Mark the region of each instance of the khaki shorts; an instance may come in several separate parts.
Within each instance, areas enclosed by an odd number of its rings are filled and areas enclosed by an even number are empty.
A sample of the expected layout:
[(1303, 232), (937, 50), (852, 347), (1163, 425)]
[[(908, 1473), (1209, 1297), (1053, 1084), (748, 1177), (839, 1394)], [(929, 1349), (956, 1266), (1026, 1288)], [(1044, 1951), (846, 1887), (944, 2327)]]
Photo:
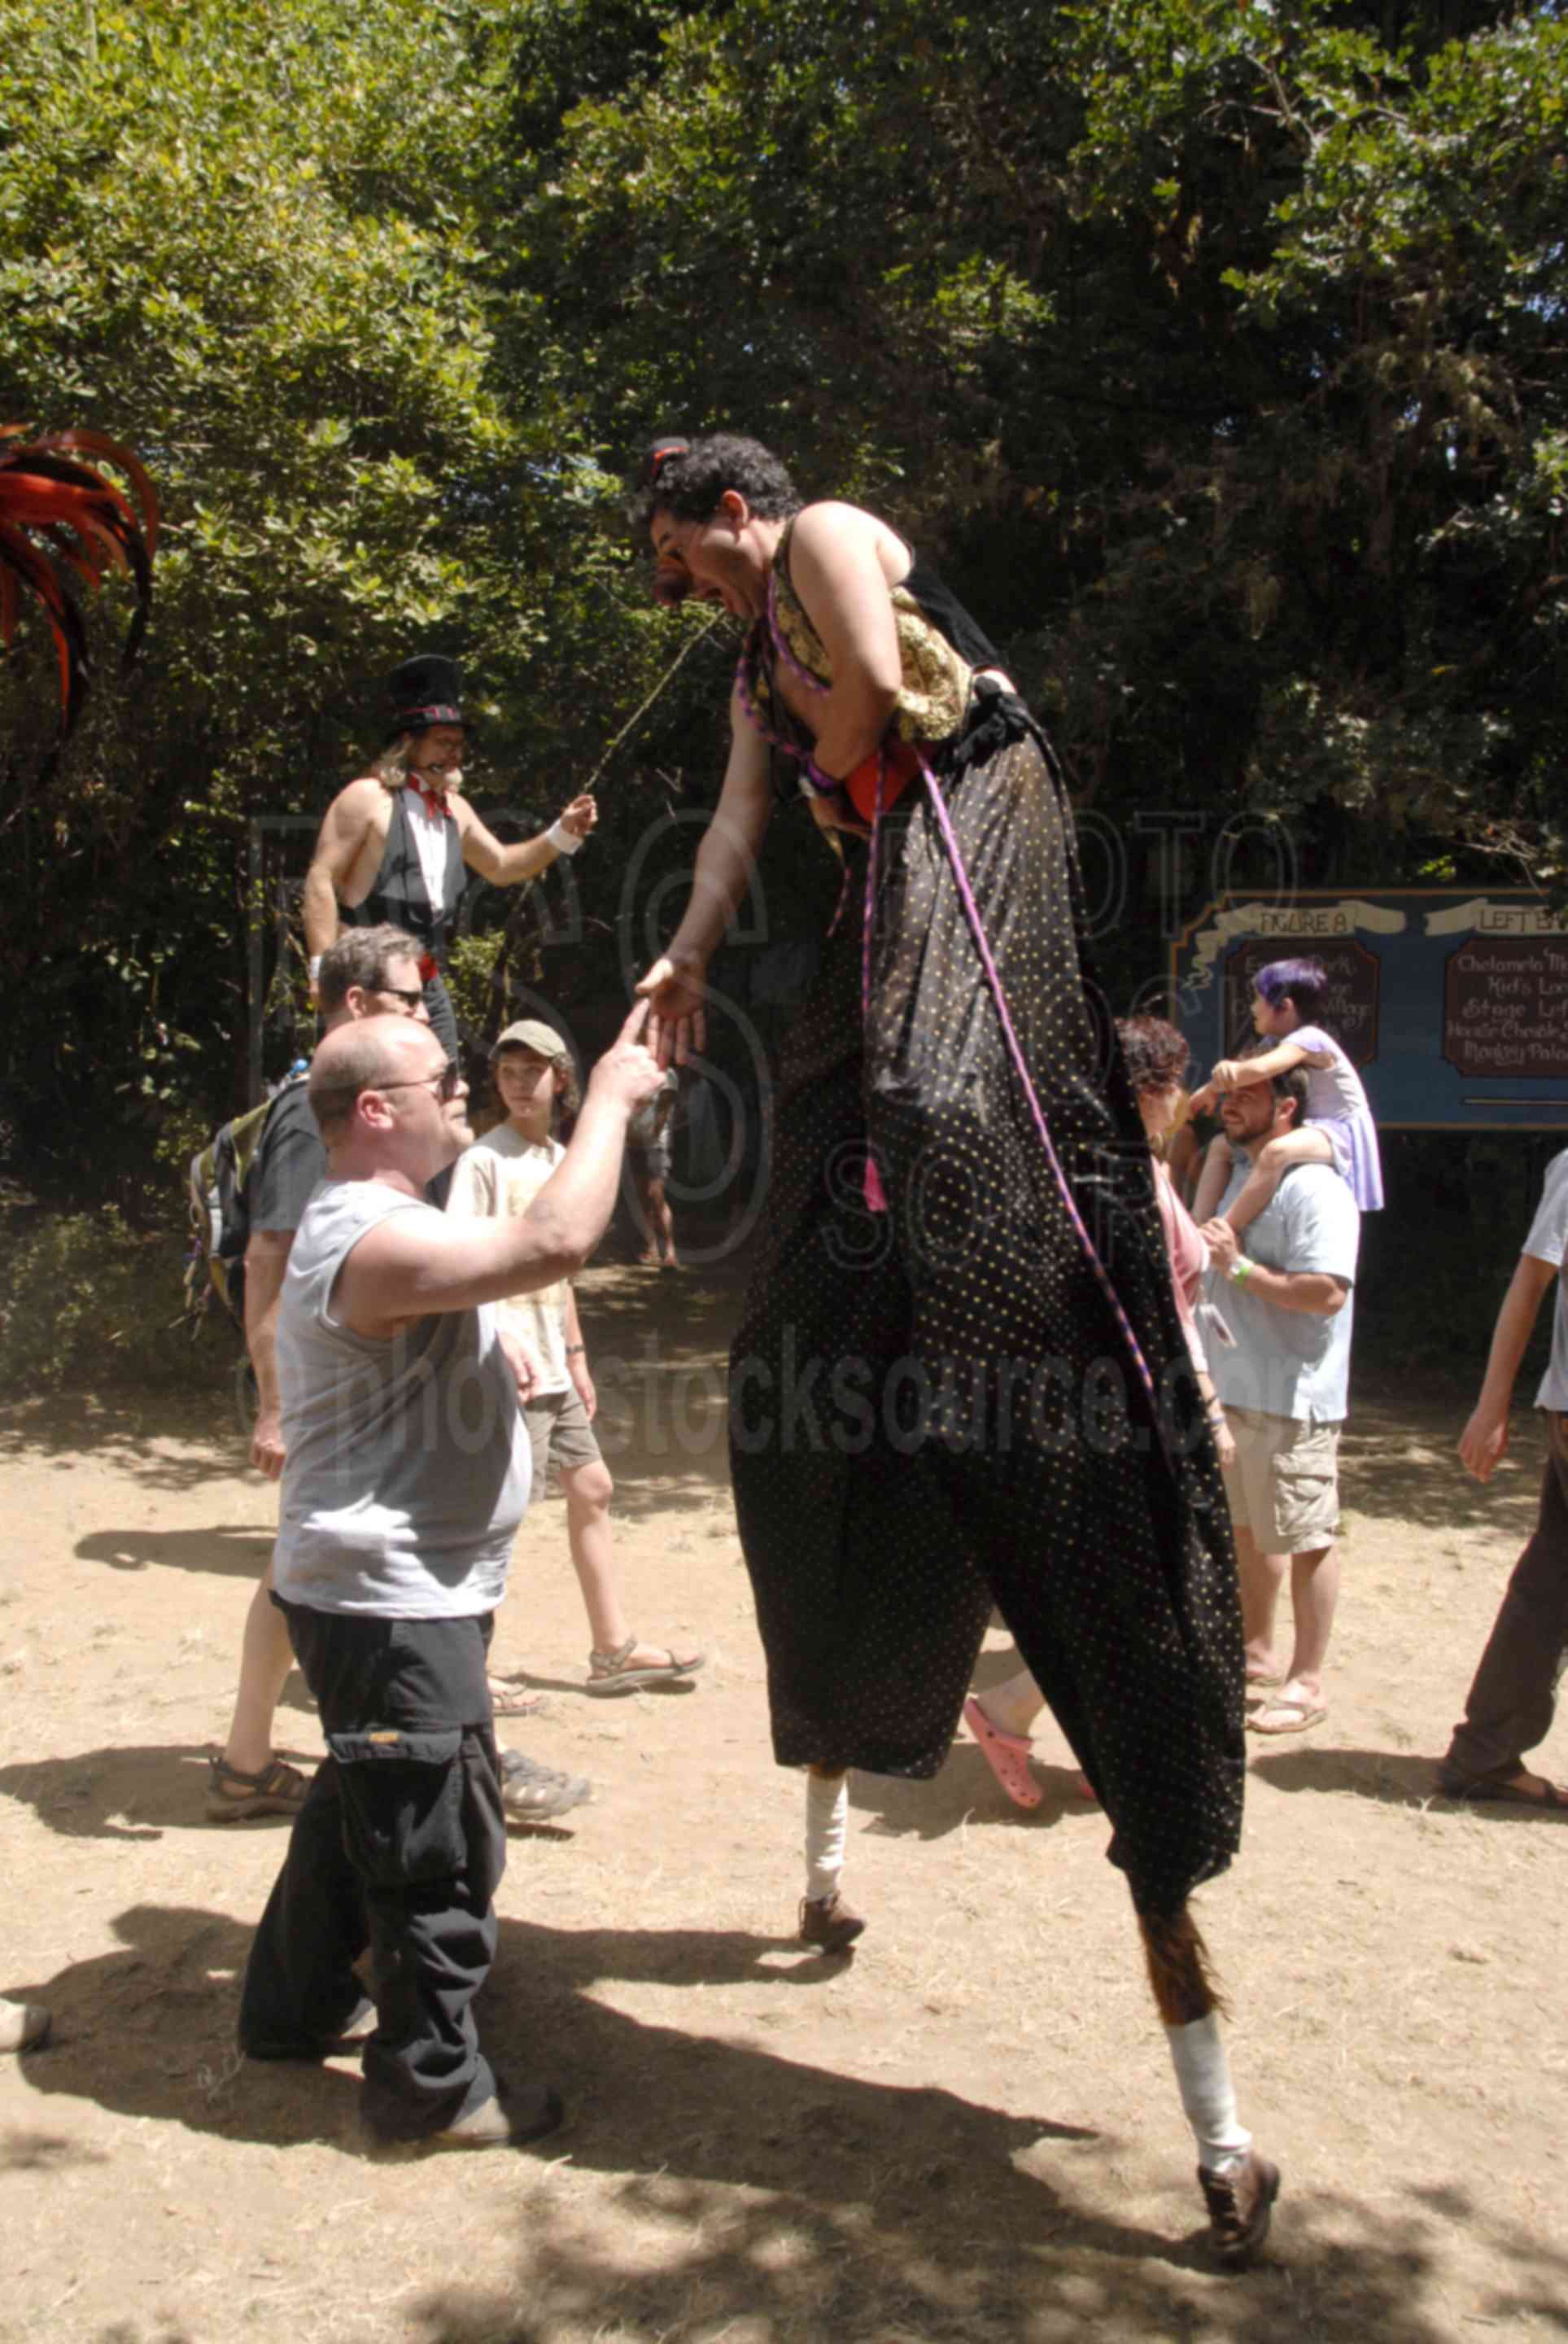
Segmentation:
[(552, 1464), (559, 1473), (601, 1460), (601, 1453), (582, 1400), (575, 1388), (524, 1404), (523, 1413), (532, 1449), (532, 1494), (536, 1499), (544, 1493), (548, 1466)]
[(1234, 1527), (1249, 1531), (1263, 1553), (1300, 1554), (1328, 1547), (1340, 1528), (1337, 1460), (1341, 1426), (1336, 1423), (1310, 1423), (1244, 1408), (1226, 1406), (1226, 1420), (1236, 1444), (1235, 1460), (1223, 1472)]

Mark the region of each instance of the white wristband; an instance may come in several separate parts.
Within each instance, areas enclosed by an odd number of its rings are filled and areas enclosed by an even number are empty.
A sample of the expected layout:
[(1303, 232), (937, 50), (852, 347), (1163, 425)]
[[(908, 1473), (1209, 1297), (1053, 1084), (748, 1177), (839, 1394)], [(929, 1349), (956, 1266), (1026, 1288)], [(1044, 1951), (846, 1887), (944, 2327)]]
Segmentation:
[(318, 954), (309, 956), (308, 966), (309, 979), (313, 986), (317, 980), (323, 955)]
[(545, 841), (558, 854), (569, 856), (574, 855), (586, 842), (584, 835), (567, 829), (558, 819), (545, 833)]

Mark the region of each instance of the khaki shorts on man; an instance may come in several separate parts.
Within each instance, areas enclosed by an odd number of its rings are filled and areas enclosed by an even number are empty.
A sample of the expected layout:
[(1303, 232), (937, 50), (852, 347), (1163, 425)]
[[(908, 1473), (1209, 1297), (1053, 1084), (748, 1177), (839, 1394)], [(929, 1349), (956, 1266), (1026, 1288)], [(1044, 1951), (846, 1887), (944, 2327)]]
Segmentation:
[(1330, 1546), (1338, 1533), (1340, 1510), (1337, 1472), (1340, 1424), (1311, 1422), (1229, 1404), (1225, 1416), (1235, 1442), (1235, 1460), (1224, 1469), (1226, 1492), (1234, 1525), (1249, 1531), (1263, 1552), (1298, 1554)]

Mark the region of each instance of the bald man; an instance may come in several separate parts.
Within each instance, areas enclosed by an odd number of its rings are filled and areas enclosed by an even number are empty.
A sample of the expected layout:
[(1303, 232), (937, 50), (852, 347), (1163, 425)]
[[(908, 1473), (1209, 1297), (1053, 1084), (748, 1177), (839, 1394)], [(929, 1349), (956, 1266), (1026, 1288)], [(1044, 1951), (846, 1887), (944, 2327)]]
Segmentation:
[(659, 1086), (660, 1070), (639, 1039), (642, 1006), (594, 1071), (570, 1147), (527, 1215), (515, 1220), (452, 1221), (425, 1203), (426, 1186), (471, 1142), (465, 1085), (428, 1026), (377, 1016), (329, 1034), (316, 1055), (307, 1085), (328, 1165), (294, 1238), (278, 1312), (276, 1350), (285, 1452), (274, 1592), (321, 1717), (330, 1756), (316, 1774), (253, 1946), (241, 1997), (239, 2046), (255, 2058), (319, 2058), (331, 2052), (362, 2001), (355, 1965), (368, 1947), (378, 2024), (365, 2044), (362, 2115), (368, 2147), (523, 2145), (560, 2123), (561, 2101), (545, 2086), (505, 2091), (480, 2049), (470, 2006), (496, 1949), (493, 1894), (505, 1865), (504, 1813), (485, 1657), (529, 1480), (529, 1441), (492, 1304), (578, 1271), (605, 1229), (616, 1198), (629, 1115)]

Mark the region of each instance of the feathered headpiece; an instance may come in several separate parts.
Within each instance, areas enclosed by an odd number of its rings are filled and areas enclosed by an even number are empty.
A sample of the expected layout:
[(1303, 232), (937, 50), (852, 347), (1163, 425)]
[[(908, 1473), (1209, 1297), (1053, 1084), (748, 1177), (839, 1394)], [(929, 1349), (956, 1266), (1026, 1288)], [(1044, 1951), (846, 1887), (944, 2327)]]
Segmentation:
[[(133, 577), (137, 604), (125, 644), (124, 665), (135, 659), (145, 631), (152, 598), (152, 561), (158, 532), (159, 503), (149, 479), (135, 456), (114, 440), (88, 429), (69, 429), (25, 441), (23, 425), (0, 426), (0, 644), (11, 645), (24, 591), (40, 602), (55, 639), (59, 664), (63, 742), (75, 725), (92, 677), (83, 614), (65, 580), (70, 574), (95, 590), (111, 563)], [(129, 479), (141, 512), (94, 466), (72, 460), (76, 450), (109, 460)]]

